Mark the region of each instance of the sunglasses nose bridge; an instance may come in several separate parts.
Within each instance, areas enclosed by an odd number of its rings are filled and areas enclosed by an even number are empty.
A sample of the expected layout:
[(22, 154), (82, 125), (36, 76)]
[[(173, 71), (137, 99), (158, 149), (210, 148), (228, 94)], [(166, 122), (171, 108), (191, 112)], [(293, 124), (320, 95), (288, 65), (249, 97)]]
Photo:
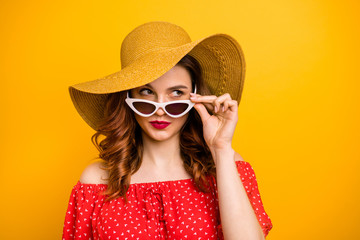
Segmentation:
[(158, 105), (158, 107), (155, 111), (155, 114), (161, 116), (165, 114), (166, 114), (165, 109), (165, 105), (164, 105), (160, 103), (162, 105)]

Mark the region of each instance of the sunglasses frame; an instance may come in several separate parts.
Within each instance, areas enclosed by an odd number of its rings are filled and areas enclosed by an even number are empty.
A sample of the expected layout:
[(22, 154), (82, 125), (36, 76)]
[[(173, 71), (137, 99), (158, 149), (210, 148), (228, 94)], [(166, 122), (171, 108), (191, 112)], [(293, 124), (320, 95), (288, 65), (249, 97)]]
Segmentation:
[[(144, 99), (130, 98), (129, 94), (129, 90), (127, 93), (127, 97), (125, 101), (132, 110), (139, 115), (143, 117), (149, 117), (156, 113), (159, 108), (162, 108), (165, 113), (169, 116), (173, 118), (178, 118), (183, 116), (191, 110), (191, 108), (196, 104), (190, 101), (192, 100), (179, 100), (166, 102), (160, 103)], [(171, 114), (166, 110), (166, 106), (171, 104), (175, 104), (178, 103), (184, 103), (188, 104), (188, 106), (186, 110), (180, 114), (179, 115), (175, 115)], [(142, 102), (151, 104), (155, 106), (155, 110), (151, 113), (149, 114), (145, 114), (138, 111), (133, 105), (134, 102)], [(196, 87), (195, 85), (194, 92), (195, 94), (196, 92)]]

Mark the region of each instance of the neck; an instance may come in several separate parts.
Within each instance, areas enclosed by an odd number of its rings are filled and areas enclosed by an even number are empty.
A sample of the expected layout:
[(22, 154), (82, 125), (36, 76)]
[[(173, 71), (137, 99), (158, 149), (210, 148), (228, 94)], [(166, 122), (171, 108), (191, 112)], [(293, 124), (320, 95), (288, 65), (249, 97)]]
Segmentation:
[(174, 167), (183, 166), (183, 164), (180, 153), (180, 134), (175, 135), (170, 139), (163, 141), (156, 141), (150, 138), (144, 133), (142, 133), (143, 145), (144, 146), (142, 160), (142, 165), (163, 170), (170, 169)]

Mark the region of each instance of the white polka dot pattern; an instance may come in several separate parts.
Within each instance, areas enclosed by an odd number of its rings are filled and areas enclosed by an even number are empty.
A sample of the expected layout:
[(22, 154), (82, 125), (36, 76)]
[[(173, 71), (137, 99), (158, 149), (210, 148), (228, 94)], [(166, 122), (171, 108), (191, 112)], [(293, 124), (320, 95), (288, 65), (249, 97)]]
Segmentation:
[[(223, 239), (215, 181), (211, 177), (211, 192), (203, 193), (197, 190), (192, 179), (146, 183), (131, 184), (127, 192), (128, 204), (121, 198), (105, 202), (105, 196), (99, 194), (108, 187), (104, 184), (85, 184), (78, 182), (72, 190), (63, 228), (63, 240), (74, 239), (85, 239), (89, 240), (106, 239), (122, 240), (127, 239)], [(257, 218), (266, 236), (272, 227), (272, 222), (264, 210), (254, 172), (250, 164), (244, 161), (237, 161), (237, 168), (244, 186)]]

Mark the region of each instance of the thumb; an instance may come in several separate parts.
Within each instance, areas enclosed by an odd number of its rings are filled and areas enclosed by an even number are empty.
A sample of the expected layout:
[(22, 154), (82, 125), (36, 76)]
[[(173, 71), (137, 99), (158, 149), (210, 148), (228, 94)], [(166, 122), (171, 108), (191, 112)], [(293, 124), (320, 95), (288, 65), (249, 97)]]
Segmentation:
[(207, 121), (207, 119), (211, 117), (211, 116), (208, 112), (206, 108), (203, 104), (199, 103), (196, 103), (194, 106), (195, 110), (196, 109), (200, 116), (203, 124)]

